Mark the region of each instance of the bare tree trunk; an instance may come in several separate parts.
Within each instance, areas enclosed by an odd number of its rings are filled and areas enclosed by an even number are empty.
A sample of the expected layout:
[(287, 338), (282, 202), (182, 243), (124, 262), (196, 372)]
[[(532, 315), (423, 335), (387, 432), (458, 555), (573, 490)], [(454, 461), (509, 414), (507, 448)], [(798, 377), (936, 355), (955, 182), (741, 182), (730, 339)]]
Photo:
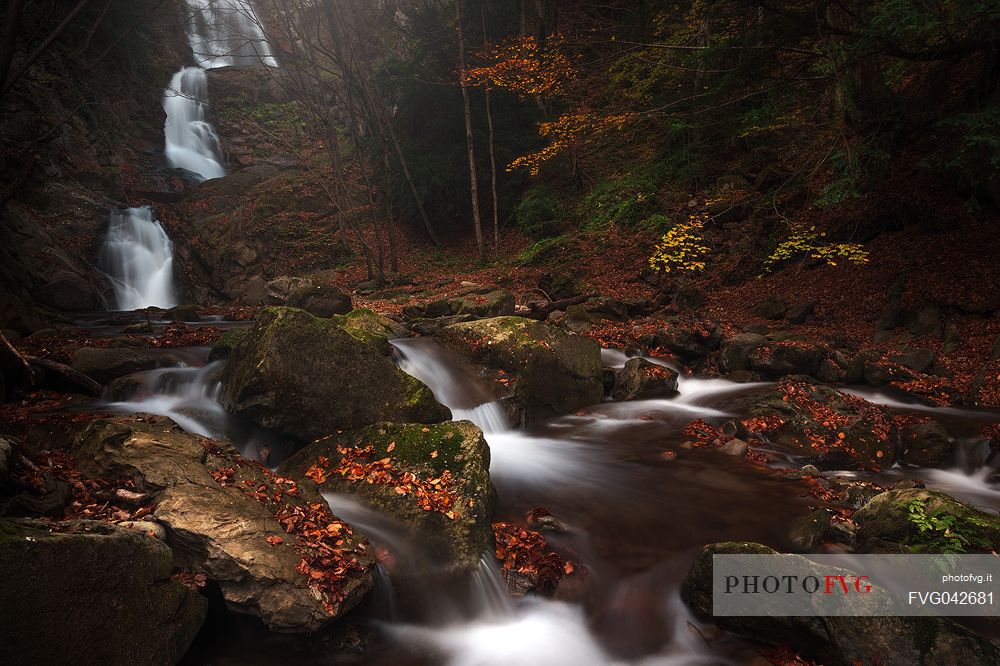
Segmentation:
[[(497, 172), (495, 154), (495, 137), (489, 83), (485, 82), (483, 86), (485, 101), (488, 130), (488, 143), (490, 166), (492, 202), (494, 256), (499, 257), (499, 211), (497, 185)], [(486, 14), (484, 2), (481, 6), (481, 13), (484, 47), (488, 46)]]
[[(30, 68), (38, 58), (62, 33), (77, 15), (89, 4), (90, 0), (80, 0), (66, 16), (48, 35), (39, 46), (31, 52), (16, 73), (4, 79), (3, 85), (0, 89), (0, 95), (6, 93)], [(6, 34), (7, 25), (4, 30)]]
[(394, 234), (392, 199), (390, 193), (391, 179), (389, 150), (387, 142), (383, 139), (383, 162), (385, 178), (385, 201), (387, 225), (388, 247), (390, 259), (390, 269), (393, 274), (399, 274), (397, 251)]
[(457, 25), (459, 49), (459, 81), (463, 99), (464, 113), (469, 169), (472, 211), (478, 252), (480, 261), (484, 258), (484, 244), (479, 203), (478, 184), (471, 113), (468, 89), (466, 81), (466, 71), (462, 8), (464, 0), (457, 0)]

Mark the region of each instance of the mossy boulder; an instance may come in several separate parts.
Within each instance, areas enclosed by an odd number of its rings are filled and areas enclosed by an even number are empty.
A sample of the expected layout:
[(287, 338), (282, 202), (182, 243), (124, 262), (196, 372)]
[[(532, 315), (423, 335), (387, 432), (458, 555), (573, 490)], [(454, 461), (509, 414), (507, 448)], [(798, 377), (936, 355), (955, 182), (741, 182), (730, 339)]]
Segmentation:
[(374, 343), (372, 334), (360, 326), (344, 325), (346, 318), (336, 320), (319, 318), (294, 308), (266, 308), (233, 351), (222, 377), (221, 403), (230, 411), (265, 427), (304, 439), (311, 440), (340, 430), (356, 428), (382, 421), (433, 423), (451, 418), (449, 410), (438, 403), (425, 385), (398, 369), (389, 356), (388, 345)]
[[(852, 519), (858, 526), (858, 541), (865, 550), (899, 551), (895, 544), (901, 544), (911, 551), (934, 552), (956, 540), (963, 541), (965, 550), (993, 550), (1000, 546), (1000, 516), (981, 512), (945, 494), (921, 488), (911, 488), (887, 491), (875, 496), (854, 513)], [(910, 517), (910, 506), (916, 507), (926, 517), (950, 522), (949, 532), (953, 537), (944, 536), (944, 529), (921, 531), (919, 521)]]
[[(384, 423), (348, 432), (310, 444), (287, 460), (280, 469), (293, 478), (302, 478), (316, 464), (326, 478), (320, 485), (321, 490), (344, 494), (358, 495), (382, 513), (397, 518), (410, 528), (414, 540), (448, 576), (476, 571), (480, 556), (494, 549), (493, 522), (495, 495), (489, 474), (490, 452), (481, 430), (467, 420), (430, 425)], [(432, 509), (426, 508), (424, 491), (434, 494)]]
[(602, 379), (603, 372), (599, 345), (588, 338), (572, 335), (558, 328), (535, 320), (510, 316), (451, 325), (441, 330), (437, 337), (447, 346), (473, 362), (516, 375), (513, 397), (522, 411), (524, 421), (529, 422), (572, 412), (587, 405), (599, 402), (604, 394)]
[[(876, 663), (888, 666), (971, 664), (1000, 664), (1000, 651), (986, 639), (946, 618), (932, 617), (870, 617), (862, 616), (790, 617), (770, 614), (751, 617), (735, 616), (713, 616), (713, 554), (777, 554), (774, 550), (761, 544), (749, 542), (722, 542), (705, 546), (697, 556), (682, 585), (681, 597), (698, 619), (715, 623), (722, 629), (761, 642), (790, 647), (805, 656), (832, 666)], [(819, 578), (830, 572), (829, 566), (813, 565)]]
[(346, 314), (353, 309), (351, 297), (332, 285), (310, 283), (302, 286), (292, 291), (285, 302), (285, 305), (302, 309), (318, 317), (327, 317)]
[(762, 418), (762, 430), (776, 447), (817, 466), (831, 468), (847, 466), (879, 470), (892, 465), (896, 458), (898, 434), (890, 410), (858, 397), (843, 393), (827, 386), (785, 381), (754, 402), (750, 409), (751, 416)]
[(171, 579), (174, 567), (170, 548), (163, 542), (139, 532), (96, 521), (54, 521), (0, 521), (0, 637), (0, 650), (4, 663), (12, 666), (44, 664), (173, 665), (182, 658), (201, 626), (207, 611), (207, 598)]
[(331, 318), (345, 330), (360, 341), (376, 349), (387, 356), (391, 351), (389, 340), (405, 337), (409, 334), (406, 327), (390, 318), (365, 308), (359, 308), (342, 315), (336, 315)]
[(319, 592), (299, 566), (308, 551), (303, 551), (278, 517), (298, 513), (310, 515), (309, 506), (324, 503), (311, 481), (301, 481), (293, 492), (264, 467), (242, 458), (230, 445), (184, 432), (167, 418), (146, 416), (99, 419), (80, 425), (70, 438), (80, 470), (87, 476), (133, 480), (137, 490), (151, 494), (156, 508), (149, 518), (165, 525), (175, 561), (187, 570), (203, 573), (218, 584), (230, 610), (258, 616), (271, 630), (281, 632), (312, 632), (325, 626), (354, 606), (372, 586), (374, 560), (362, 536), (345, 532), (338, 552), (357, 563), (342, 578), (337, 596)]
[(671, 369), (651, 362), (642, 358), (634, 358), (627, 361), (621, 371), (617, 374), (614, 387), (611, 394), (613, 399), (622, 401), (631, 400), (640, 400), (669, 397), (677, 393), (678, 373)]
[(211, 361), (227, 359), (246, 334), (248, 330), (247, 328), (237, 328), (228, 331), (219, 338), (209, 353), (208, 360)]

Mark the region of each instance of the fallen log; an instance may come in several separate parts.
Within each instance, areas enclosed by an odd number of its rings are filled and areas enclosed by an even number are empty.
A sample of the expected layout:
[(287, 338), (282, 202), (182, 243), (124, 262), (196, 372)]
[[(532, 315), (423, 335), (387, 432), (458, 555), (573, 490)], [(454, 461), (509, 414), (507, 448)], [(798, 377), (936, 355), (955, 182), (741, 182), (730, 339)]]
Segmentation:
[(569, 306), (582, 304), (591, 298), (597, 297), (599, 294), (586, 294), (560, 299), (543, 304), (534, 301), (527, 303), (528, 311), (523, 315), (526, 317), (540, 320), (544, 320), (553, 312), (559, 310), (564, 310)]
[(98, 398), (102, 393), (104, 387), (93, 379), (67, 365), (48, 359), (31, 356), (24, 356), (25, 360), (32, 366), (42, 369), (47, 373), (52, 373), (64, 382), (81, 387), (88, 393)]

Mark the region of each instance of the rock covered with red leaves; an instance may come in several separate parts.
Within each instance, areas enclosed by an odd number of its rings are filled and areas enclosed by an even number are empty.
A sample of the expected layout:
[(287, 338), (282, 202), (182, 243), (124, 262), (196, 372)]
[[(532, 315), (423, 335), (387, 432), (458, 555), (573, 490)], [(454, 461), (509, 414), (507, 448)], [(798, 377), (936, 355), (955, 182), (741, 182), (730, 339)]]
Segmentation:
[(316, 631), (353, 607), (373, 584), (373, 554), (365, 540), (332, 514), (309, 480), (302, 483), (273, 474), (258, 463), (244, 459), (230, 445), (186, 433), (161, 417), (121, 417), (93, 421), (76, 432), (74, 451), (85, 474), (132, 479), (136, 489), (154, 496), (155, 508), (150, 517), (167, 527), (168, 540), (177, 560), (185, 569), (203, 574), (218, 583), (230, 609), (259, 616), (271, 630), (285, 632)]
[(827, 466), (859, 466), (873, 471), (888, 467), (895, 462), (898, 445), (898, 433), (891, 414), (886, 408), (826, 386), (785, 380), (751, 407), (752, 418), (743, 423), (754, 434), (762, 434), (777, 447), (811, 462)]
[[(318, 483), (321, 490), (359, 496), (381, 512), (403, 522), (420, 551), (430, 558), (429, 568), (448, 578), (476, 570), (482, 555), (494, 550), (492, 525), (495, 494), (489, 475), (489, 449), (479, 428), (466, 420), (432, 425), (386, 423), (325, 438), (311, 444), (287, 460), (280, 470), (293, 478), (309, 478)], [(404, 568), (413, 563), (400, 562)]]

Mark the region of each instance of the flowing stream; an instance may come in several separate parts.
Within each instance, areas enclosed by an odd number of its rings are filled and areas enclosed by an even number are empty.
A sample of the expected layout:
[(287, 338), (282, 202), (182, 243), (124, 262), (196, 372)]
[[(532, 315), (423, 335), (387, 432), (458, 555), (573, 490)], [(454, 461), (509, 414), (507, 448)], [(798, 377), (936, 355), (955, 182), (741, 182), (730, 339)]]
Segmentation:
[[(376, 588), (353, 616), (381, 637), (365, 655), (364, 663), (470, 666), (537, 664), (556, 666), (684, 666), (699, 664), (749, 663), (757, 654), (751, 645), (736, 638), (711, 636), (692, 618), (678, 597), (680, 584), (695, 554), (703, 544), (724, 540), (751, 540), (790, 550), (789, 525), (815, 504), (799, 485), (774, 470), (725, 455), (716, 450), (684, 447), (683, 426), (696, 417), (716, 424), (741, 415), (749, 396), (768, 385), (683, 377), (673, 398), (620, 403), (604, 402), (525, 430), (512, 428), (496, 398), (498, 391), (479, 372), (430, 339), (394, 340), (399, 367), (426, 383), (457, 419), (471, 420), (483, 429), (491, 450), (491, 475), (498, 492), (497, 520), (522, 522), (528, 510), (544, 506), (566, 529), (545, 533), (550, 545), (573, 559), (586, 574), (556, 600), (509, 597), (489, 552), (466, 591), (419, 588), (418, 610), (400, 614), (396, 592), (381, 567)], [(167, 415), (190, 432), (229, 439), (246, 455), (279, 463), (287, 442), (226, 414), (217, 401), (220, 363), (203, 364), (207, 348), (187, 350), (192, 365), (143, 373), (129, 395), (110, 396), (103, 407), (117, 411)], [(270, 666), (289, 663), (289, 639), (267, 634), (244, 621), (200, 639), (186, 664), (217, 663)], [(979, 441), (970, 436), (956, 467), (949, 470), (892, 469), (877, 478), (886, 484), (901, 476), (922, 477), (929, 486), (953, 492), (985, 508), (1000, 508), (1000, 487)], [(370, 538), (391, 568), (392, 561), (420, 562), (422, 548), (409, 537), (405, 526), (351, 496), (326, 494), (332, 510)], [(958, 431), (1000, 416), (981, 411), (947, 409), (939, 415)], [(627, 356), (608, 349), (602, 358), (608, 367), (622, 366)], [(322, 663), (305, 657), (293, 663)]]

